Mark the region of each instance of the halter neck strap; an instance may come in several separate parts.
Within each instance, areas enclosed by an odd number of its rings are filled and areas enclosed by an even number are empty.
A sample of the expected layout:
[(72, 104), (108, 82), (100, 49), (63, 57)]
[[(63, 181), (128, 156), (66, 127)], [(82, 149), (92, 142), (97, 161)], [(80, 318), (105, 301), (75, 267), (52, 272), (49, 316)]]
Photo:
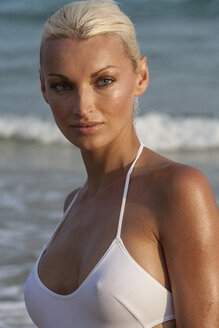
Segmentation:
[(127, 173), (125, 183), (123, 194), (123, 195), (120, 212), (118, 224), (118, 226), (116, 238), (120, 238), (122, 225), (124, 213), (127, 196), (129, 186), (130, 178), (131, 175), (134, 168), (135, 164), (140, 156), (144, 147), (145, 146), (141, 143), (138, 151), (134, 160)]

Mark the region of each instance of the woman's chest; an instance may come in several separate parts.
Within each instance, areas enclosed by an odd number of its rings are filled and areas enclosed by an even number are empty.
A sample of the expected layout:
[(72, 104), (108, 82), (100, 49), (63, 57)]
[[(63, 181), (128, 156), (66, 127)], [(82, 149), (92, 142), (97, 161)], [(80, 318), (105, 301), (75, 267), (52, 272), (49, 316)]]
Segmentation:
[[(51, 326), (51, 322), (55, 323), (54, 327), (60, 327), (60, 321), (62, 317), (64, 327), (70, 327), (70, 323), (74, 322), (79, 327), (87, 327), (89, 321), (89, 327), (134, 327), (138, 328), (143, 327), (155, 327), (165, 321), (169, 321), (164, 327), (170, 327), (170, 321), (174, 317), (171, 294), (164, 288), (137, 264), (127, 251), (121, 240), (115, 239), (107, 251), (88, 276), (80, 286), (72, 293), (68, 295), (57, 295), (42, 284), (38, 278), (33, 279), (36, 274), (32, 275), (26, 289), (26, 299), (30, 306), (29, 311), (37, 320), (38, 326)], [(50, 316), (46, 315), (51, 312)]]
[[(59, 294), (70, 294), (80, 286), (95, 266), (102, 258), (109, 248), (113, 240), (118, 236), (119, 220), (120, 213), (118, 204), (120, 200), (113, 200), (99, 206), (74, 207), (57, 232), (52, 242), (45, 253), (40, 260), (38, 270), (39, 276), (43, 283), (51, 290)], [(163, 264), (163, 255), (159, 245), (153, 233), (152, 220), (147, 219), (147, 208), (127, 201), (121, 226), (121, 234), (119, 234), (123, 241), (128, 251), (138, 264), (145, 270), (149, 272), (164, 285), (167, 283), (165, 268)], [(169, 284), (165, 286), (169, 289)]]

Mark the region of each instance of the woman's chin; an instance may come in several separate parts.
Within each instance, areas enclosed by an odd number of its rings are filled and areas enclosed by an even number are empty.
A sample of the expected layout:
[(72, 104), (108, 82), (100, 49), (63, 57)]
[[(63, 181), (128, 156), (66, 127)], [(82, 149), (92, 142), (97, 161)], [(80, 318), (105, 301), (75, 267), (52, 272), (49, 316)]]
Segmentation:
[(105, 146), (105, 143), (104, 143), (100, 141), (99, 142), (96, 140), (91, 140), (91, 138), (88, 139), (90, 140), (85, 140), (85, 138), (81, 140), (73, 140), (69, 138), (67, 138), (68, 141), (76, 147), (80, 149), (82, 151), (86, 151), (91, 152), (101, 148)]

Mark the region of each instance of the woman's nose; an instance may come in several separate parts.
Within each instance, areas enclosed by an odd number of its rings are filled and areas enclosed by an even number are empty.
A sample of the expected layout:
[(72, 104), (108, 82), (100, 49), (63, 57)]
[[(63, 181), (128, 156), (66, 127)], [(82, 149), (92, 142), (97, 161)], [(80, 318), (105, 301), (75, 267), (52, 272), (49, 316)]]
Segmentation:
[(93, 100), (92, 93), (87, 86), (82, 88), (78, 88), (78, 90), (76, 90), (75, 100), (74, 105), (74, 109), (73, 107), (74, 114), (81, 116), (87, 116), (93, 109)]

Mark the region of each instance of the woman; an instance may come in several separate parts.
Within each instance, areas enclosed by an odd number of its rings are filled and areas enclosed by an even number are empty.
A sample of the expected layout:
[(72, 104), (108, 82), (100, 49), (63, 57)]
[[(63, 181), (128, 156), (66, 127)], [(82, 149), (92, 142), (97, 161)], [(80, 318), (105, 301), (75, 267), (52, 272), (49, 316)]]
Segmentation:
[(42, 92), (46, 102), (50, 105), (57, 125), (68, 140), (80, 149), (87, 173), (87, 180), (82, 187), (72, 192), (65, 201), (63, 217), (54, 234), (43, 250), (27, 281), (25, 288), (25, 300), (29, 314), (38, 327), (114, 328), (160, 327), (171, 328), (219, 328), (219, 218), (218, 209), (209, 184), (203, 173), (191, 167), (176, 163), (155, 153), (141, 144), (137, 137), (133, 124), (133, 108), (138, 96), (144, 93), (148, 85), (148, 71), (145, 57), (140, 58), (133, 25), (113, 1), (90, 0), (67, 5), (50, 18), (44, 27), (41, 46), (41, 62), (40, 75)]

